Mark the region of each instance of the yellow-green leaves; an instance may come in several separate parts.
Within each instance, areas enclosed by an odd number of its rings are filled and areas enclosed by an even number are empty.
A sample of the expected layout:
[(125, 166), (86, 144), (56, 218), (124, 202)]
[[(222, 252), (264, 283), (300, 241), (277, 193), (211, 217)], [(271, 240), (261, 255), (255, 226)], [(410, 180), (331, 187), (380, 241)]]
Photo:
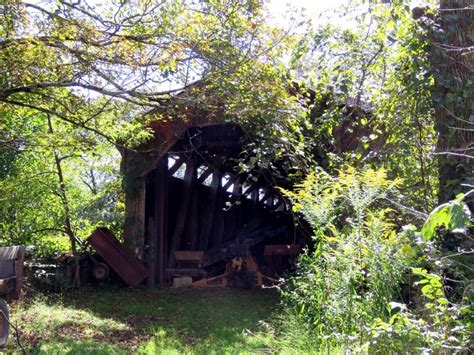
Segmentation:
[(310, 249), (300, 259), (297, 275), (290, 279), (284, 293), (288, 308), (298, 304), (298, 318), (300, 322), (311, 324), (318, 339), (327, 340), (331, 345), (338, 344), (353, 346), (367, 338), (367, 331), (373, 323), (374, 319), (381, 319), (375, 323), (385, 331), (392, 327), (386, 320), (391, 309), (387, 310), (387, 305), (395, 299), (404, 271), (416, 261), (416, 250), (411, 245), (414, 233), (402, 232), (397, 234), (396, 225), (390, 220), (394, 212), (384, 207), (381, 200), (399, 182), (388, 180), (385, 169), (357, 169), (350, 167), (345, 167), (334, 177), (320, 169), (309, 175), (304, 182), (298, 185), (295, 192), (285, 192), (294, 203), (297, 211), (302, 213), (313, 229), (313, 237), (314, 249)]

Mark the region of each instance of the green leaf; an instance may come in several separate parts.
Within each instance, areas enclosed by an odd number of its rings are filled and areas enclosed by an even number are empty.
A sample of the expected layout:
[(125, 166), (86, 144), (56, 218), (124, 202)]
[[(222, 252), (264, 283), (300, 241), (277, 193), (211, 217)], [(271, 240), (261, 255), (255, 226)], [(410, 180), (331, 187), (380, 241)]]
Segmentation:
[(448, 304), (448, 300), (445, 298), (440, 298), (436, 301), (441, 305), (446, 305)]
[(429, 283), (428, 285), (425, 285), (421, 290), (421, 292), (425, 295), (431, 293), (432, 289), (433, 291), (433, 285), (432, 287)]
[(437, 227), (443, 227), (450, 231), (463, 232), (465, 233), (466, 229), (471, 226), (470, 217), (471, 219), (471, 213), (466, 204), (462, 202), (462, 195), (456, 199), (441, 205), (432, 211), (422, 228), (421, 232), (424, 241), (430, 240), (435, 234)]

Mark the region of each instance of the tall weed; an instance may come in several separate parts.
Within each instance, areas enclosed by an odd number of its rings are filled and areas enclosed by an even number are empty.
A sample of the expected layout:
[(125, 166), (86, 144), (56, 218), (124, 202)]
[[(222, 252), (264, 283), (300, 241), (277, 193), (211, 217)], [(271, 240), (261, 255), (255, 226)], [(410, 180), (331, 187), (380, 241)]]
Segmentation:
[(399, 298), (398, 293), (406, 269), (414, 264), (417, 254), (412, 231), (408, 229), (398, 233), (390, 218), (393, 211), (382, 206), (382, 199), (395, 188), (399, 181), (388, 181), (385, 171), (369, 169), (358, 171), (353, 168), (348, 168), (333, 177), (321, 170), (314, 172), (293, 192), (285, 192), (293, 200), (295, 211), (302, 214), (313, 228), (313, 247), (307, 249), (299, 261), (296, 274), (288, 280), (282, 288), (283, 299), (293, 317), (312, 331), (312, 342), (316, 341), (319, 348), (327, 346), (338, 347), (361, 348), (365, 344), (374, 320), (378, 318), (385, 319), (390, 318), (390, 309), (386, 306), (392, 301)]

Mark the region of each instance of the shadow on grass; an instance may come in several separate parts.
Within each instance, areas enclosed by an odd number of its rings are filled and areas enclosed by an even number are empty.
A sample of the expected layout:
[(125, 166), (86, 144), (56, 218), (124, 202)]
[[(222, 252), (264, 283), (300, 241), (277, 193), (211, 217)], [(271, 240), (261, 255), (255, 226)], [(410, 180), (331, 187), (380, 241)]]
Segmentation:
[(35, 301), (29, 305), (21, 306), (13, 313), (25, 325), (23, 331), (27, 343), (36, 353), (61, 354), (75, 354), (144, 353), (149, 354), (162, 353), (239, 353), (252, 352), (269, 348), (264, 334), (260, 332), (260, 322), (268, 320), (277, 307), (278, 298), (274, 290), (204, 289), (128, 289), (115, 287), (89, 288), (56, 300), (50, 299)]

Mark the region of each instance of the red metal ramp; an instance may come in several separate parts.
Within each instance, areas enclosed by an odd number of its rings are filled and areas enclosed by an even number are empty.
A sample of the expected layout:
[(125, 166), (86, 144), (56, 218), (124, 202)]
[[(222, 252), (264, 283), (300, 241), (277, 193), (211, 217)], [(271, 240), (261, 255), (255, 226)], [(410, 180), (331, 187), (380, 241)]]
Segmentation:
[(108, 228), (100, 227), (95, 230), (88, 239), (88, 241), (109, 266), (130, 286), (136, 286), (148, 278), (148, 270), (126, 247), (122, 245)]

